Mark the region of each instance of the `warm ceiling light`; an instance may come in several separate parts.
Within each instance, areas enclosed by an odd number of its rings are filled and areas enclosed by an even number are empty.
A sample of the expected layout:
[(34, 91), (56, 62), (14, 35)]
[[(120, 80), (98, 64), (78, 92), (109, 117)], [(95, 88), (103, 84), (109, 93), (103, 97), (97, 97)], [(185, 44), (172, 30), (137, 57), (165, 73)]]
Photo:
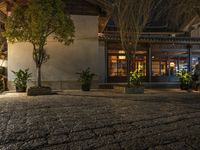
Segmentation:
[(173, 68), (175, 67), (175, 63), (174, 62), (170, 62), (170, 67)]
[(117, 63), (117, 60), (113, 60), (110, 62), (114, 63)]
[(124, 50), (120, 50), (119, 53), (120, 54), (125, 54), (125, 51)]
[(119, 60), (125, 60), (126, 58), (126, 56), (119, 56)]

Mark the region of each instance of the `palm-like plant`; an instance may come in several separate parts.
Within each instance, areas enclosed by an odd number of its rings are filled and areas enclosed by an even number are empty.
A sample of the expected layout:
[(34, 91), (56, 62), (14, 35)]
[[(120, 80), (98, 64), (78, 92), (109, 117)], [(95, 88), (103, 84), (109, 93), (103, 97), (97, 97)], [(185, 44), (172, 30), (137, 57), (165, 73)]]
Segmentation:
[(184, 89), (188, 89), (191, 83), (192, 79), (192, 74), (191, 73), (184, 70), (179, 71), (177, 73), (178, 78), (179, 76), (180, 84), (180, 88), (184, 90)]
[(27, 81), (32, 77), (32, 73), (29, 73), (29, 69), (21, 70), (21, 69), (18, 71), (12, 71), (15, 76), (14, 83), (15, 85), (17, 90), (20, 89), (23, 91), (26, 89), (27, 85)]
[(92, 74), (90, 68), (86, 68), (88, 69), (81, 71), (83, 72), (76, 73), (80, 75), (79, 78), (80, 83), (81, 81), (82, 86), (82, 90), (87, 91), (91, 90), (90, 89), (91, 84), (92, 80), (95, 75), (93, 72)]

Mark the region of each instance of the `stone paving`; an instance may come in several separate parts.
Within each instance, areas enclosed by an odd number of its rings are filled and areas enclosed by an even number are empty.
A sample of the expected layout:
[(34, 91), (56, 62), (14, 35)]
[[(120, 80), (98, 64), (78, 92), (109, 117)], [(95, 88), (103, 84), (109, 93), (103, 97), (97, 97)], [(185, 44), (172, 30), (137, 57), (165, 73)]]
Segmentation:
[(0, 96), (0, 149), (3, 150), (76, 150), (82, 149), (119, 150), (127, 149), (134, 150), (138, 150), (142, 149), (147, 150), (186, 150), (200, 150), (200, 93), (193, 93), (181, 92), (177, 90), (170, 90), (156, 91), (148, 90), (145, 94), (139, 95), (124, 95), (110, 91), (106, 92), (102, 91), (83, 92), (79, 91), (67, 91), (61, 92), (57, 95), (46, 96), (28, 97), (24, 94), (8, 93)]

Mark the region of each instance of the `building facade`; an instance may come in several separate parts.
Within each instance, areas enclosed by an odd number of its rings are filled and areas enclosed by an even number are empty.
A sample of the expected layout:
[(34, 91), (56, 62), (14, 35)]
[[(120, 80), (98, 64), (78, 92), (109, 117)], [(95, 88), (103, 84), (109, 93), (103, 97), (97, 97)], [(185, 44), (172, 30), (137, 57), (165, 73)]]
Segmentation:
[[(177, 82), (178, 80), (176, 73), (180, 70), (191, 71), (200, 60), (200, 46), (198, 38), (182, 37), (172, 37), (168, 35), (165, 35), (161, 37), (152, 37), (154, 35), (141, 37), (139, 44), (135, 53), (135, 57), (133, 61), (135, 61), (135, 66), (131, 66), (141, 72), (144, 78), (144, 81), (149, 82)], [(107, 82), (125, 82), (127, 73), (127, 63), (125, 51), (121, 48), (120, 43), (118, 38), (113, 38), (113, 34), (111, 37), (104, 37), (106, 42), (106, 47), (107, 69)]]
[[(50, 60), (42, 66), (42, 80), (44, 86), (50, 86), (54, 89), (73, 89), (79, 87), (78, 76), (76, 73), (89, 67), (97, 75), (94, 80), (94, 87), (98, 87), (98, 83), (108, 83), (125, 82), (127, 73), (127, 62), (125, 52), (125, 50), (121, 47), (119, 35), (115, 32), (113, 33), (109, 23), (105, 23), (105, 16), (104, 7), (105, 6), (90, 0), (69, 0), (66, 5), (66, 8), (70, 13), (75, 25), (75, 36), (74, 43), (69, 46), (65, 46), (51, 38), (49, 38), (45, 48), (50, 56)], [(185, 32), (169, 32), (171, 31), (164, 32), (161, 30), (157, 32), (143, 32), (140, 38), (138, 47), (136, 51), (135, 64), (134, 68), (139, 70), (142, 73), (144, 82), (177, 82), (176, 72), (183, 69), (187, 71), (191, 71), (193, 67), (200, 59), (200, 33), (198, 24), (196, 24), (191, 31), (191, 35), (185, 35)], [(33, 74), (32, 81), (28, 83), (30, 87), (35, 83), (36, 77), (36, 69), (34, 61), (32, 59), (32, 47), (30, 43), (16, 43), (14, 44), (8, 43), (8, 79), (9, 89), (13, 89), (13, 82), (14, 76), (11, 71), (16, 70), (29, 68), (31, 73)]]

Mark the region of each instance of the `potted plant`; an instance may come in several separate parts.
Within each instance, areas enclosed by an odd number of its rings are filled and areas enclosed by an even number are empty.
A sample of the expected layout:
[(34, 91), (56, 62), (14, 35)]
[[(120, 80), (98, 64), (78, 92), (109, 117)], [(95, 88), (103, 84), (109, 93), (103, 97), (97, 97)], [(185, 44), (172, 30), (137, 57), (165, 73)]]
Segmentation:
[(91, 73), (90, 68), (86, 68), (88, 69), (81, 71), (83, 72), (77, 73), (77, 74), (81, 75), (79, 76), (79, 80), (81, 83), (81, 89), (84, 91), (90, 91), (92, 80), (95, 75), (94, 73)]
[(177, 73), (178, 78), (179, 76), (180, 85), (180, 89), (183, 90), (189, 90), (187, 89), (191, 88), (192, 77), (191, 73), (184, 70), (179, 71)]
[(144, 93), (144, 87), (142, 83), (142, 75), (139, 71), (138, 73), (138, 70), (133, 71), (135, 72), (131, 71), (130, 74), (129, 83), (128, 87), (125, 88), (125, 93), (130, 94), (140, 94)]
[(193, 89), (197, 91), (199, 90), (200, 82), (200, 62), (199, 60), (198, 64), (196, 64), (193, 70), (192, 78), (193, 84)]
[(16, 78), (14, 79), (14, 83), (16, 87), (16, 92), (25, 92), (27, 87), (27, 81), (31, 78), (32, 74), (30, 72), (29, 74), (29, 69), (21, 70), (21, 69), (17, 71), (12, 71), (14, 74)]

